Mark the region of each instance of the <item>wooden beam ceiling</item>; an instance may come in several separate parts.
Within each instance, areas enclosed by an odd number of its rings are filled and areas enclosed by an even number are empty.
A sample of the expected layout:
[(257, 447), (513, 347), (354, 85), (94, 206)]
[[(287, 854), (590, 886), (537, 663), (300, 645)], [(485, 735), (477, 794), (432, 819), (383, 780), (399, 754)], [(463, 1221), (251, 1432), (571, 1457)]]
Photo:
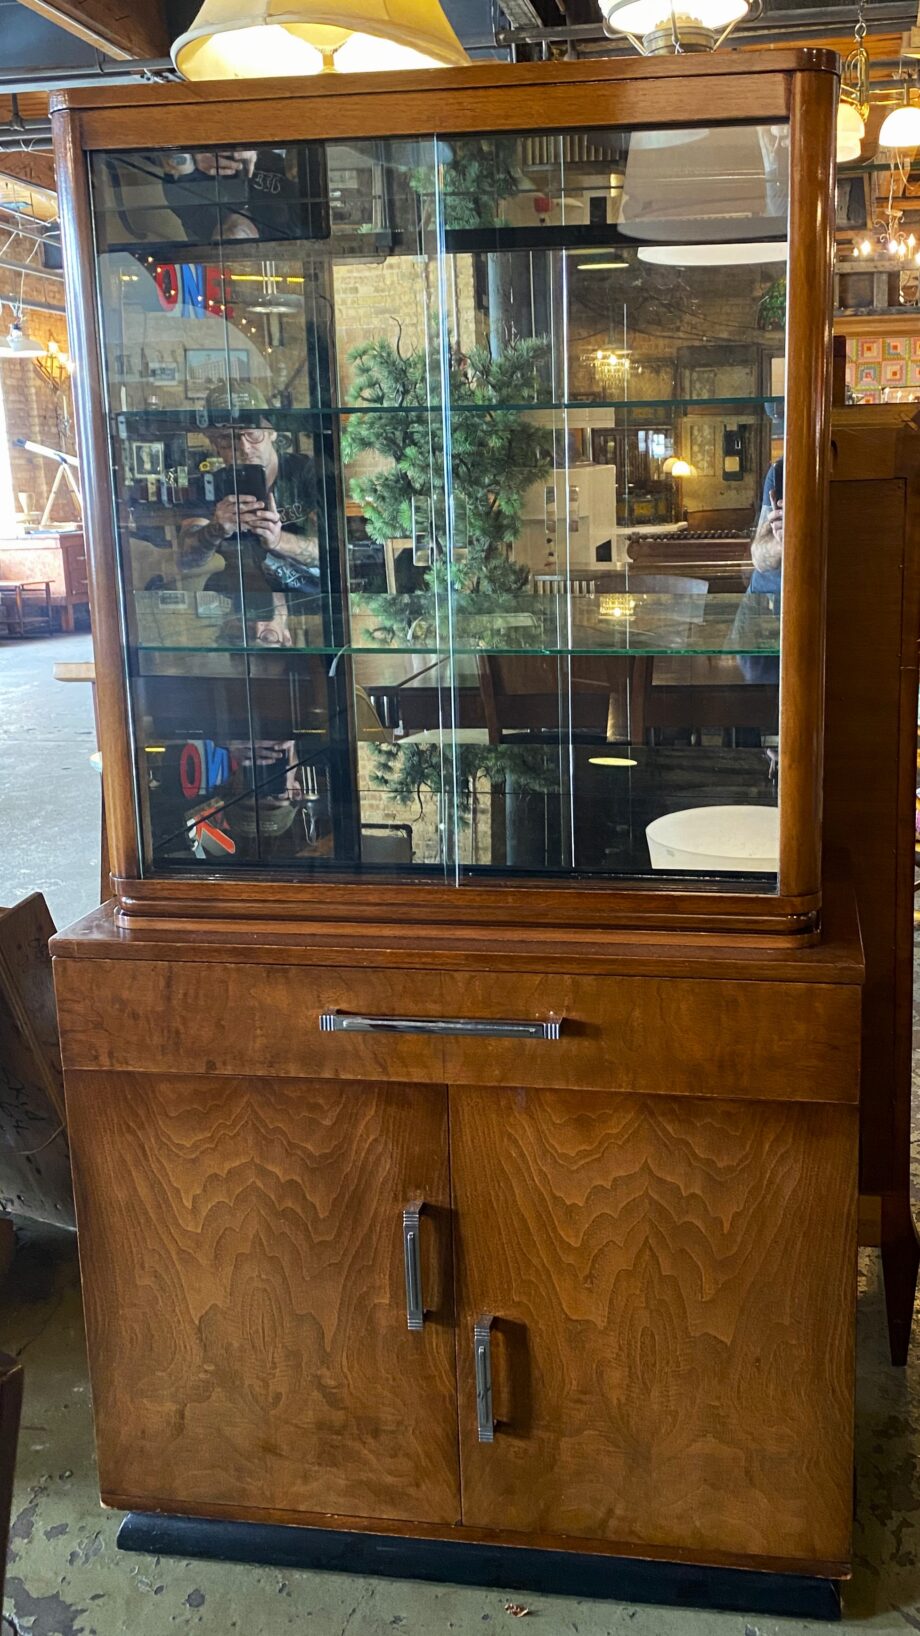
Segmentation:
[(32, 190), (45, 194), (53, 194), (56, 188), (53, 156), (50, 152), (0, 151), (0, 177), (22, 182), (28, 190)]
[(143, 0), (143, 4), (137, 4), (137, 0), (20, 0), (24, 4), (47, 20), (119, 60), (159, 58), (169, 55), (171, 41), (161, 0)]

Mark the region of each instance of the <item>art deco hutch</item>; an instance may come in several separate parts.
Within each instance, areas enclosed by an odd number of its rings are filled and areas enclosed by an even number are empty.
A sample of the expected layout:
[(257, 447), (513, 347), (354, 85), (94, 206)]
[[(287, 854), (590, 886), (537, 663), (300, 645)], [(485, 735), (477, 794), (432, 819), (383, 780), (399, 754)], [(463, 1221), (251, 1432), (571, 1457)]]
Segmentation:
[(103, 1500), (133, 1513), (125, 1542), (533, 1584), (653, 1594), (829, 1611), (849, 1556), (860, 954), (845, 888), (821, 881), (825, 458), (835, 59), (813, 51), (647, 61), (478, 66), (431, 74), (67, 94), (54, 109), (74, 318), (113, 900), (55, 942)]

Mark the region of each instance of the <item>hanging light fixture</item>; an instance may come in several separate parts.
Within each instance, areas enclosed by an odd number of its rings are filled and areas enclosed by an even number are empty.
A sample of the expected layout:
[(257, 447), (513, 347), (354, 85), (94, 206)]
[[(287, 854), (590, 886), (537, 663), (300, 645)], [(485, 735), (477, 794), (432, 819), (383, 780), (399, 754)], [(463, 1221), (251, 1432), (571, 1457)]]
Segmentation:
[(836, 155), (838, 163), (848, 163), (860, 157), (861, 145), (865, 135), (865, 122), (868, 116), (870, 100), (869, 75), (869, 59), (864, 43), (867, 30), (862, 4), (860, 0), (854, 32), (854, 45), (843, 65), (836, 126)]
[(43, 357), (46, 348), (29, 337), (23, 326), (21, 315), (16, 315), (11, 323), (6, 340), (0, 347), (0, 358), (17, 358), (22, 359)]
[(606, 31), (611, 34), (624, 34), (642, 55), (716, 50), (751, 10), (751, 0), (600, 0)]
[(307, 76), (325, 72), (364, 72), (466, 64), (469, 58), (437, 0), (304, 0), (205, 0), (190, 29), (174, 41), (172, 59), (178, 72), (188, 80)]
[(858, 108), (853, 104), (841, 98), (838, 107), (836, 131), (836, 155), (838, 163), (847, 163), (859, 158), (861, 154), (861, 144), (865, 134), (865, 122)]
[[(665, 144), (659, 132), (637, 132), (631, 135), (618, 228), (622, 236), (639, 240), (638, 259), (659, 265), (683, 267), (752, 264), (786, 260), (788, 253), (787, 233), (789, 154), (787, 128), (747, 127), (696, 127), (683, 133), (671, 129)], [(685, 142), (673, 140), (685, 133)]]
[(909, 85), (905, 80), (905, 99), (903, 105), (892, 110), (884, 120), (879, 133), (879, 145), (893, 150), (914, 149), (920, 146), (920, 108), (911, 103)]

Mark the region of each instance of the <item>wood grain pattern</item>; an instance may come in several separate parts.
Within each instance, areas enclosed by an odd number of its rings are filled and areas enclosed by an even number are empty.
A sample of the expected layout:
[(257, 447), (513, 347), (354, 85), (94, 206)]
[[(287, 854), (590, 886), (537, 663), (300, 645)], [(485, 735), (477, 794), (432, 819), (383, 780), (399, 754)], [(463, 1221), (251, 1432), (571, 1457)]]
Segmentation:
[(58, 1119), (64, 1119), (64, 1098), (59, 1037), (49, 944), (56, 930), (44, 897), (34, 892), (13, 908), (0, 911), (0, 986), (32, 1053), (35, 1073)]
[(110, 867), (114, 875), (137, 874), (139, 869), (124, 662), (121, 639), (110, 452), (102, 406), (104, 399), (100, 377), (100, 346), (96, 310), (96, 286), (87, 166), (75, 126), (63, 123), (56, 135), (55, 158), (60, 187), (63, 250), (68, 297), (69, 336), (77, 383), (86, 383), (74, 393), (77, 442), (80, 461), (90, 605), (93, 629), (98, 736), (103, 756), (103, 788)]
[[(505, 79), (498, 96), (494, 84), (469, 84), (458, 78), (468, 71), (461, 69), (435, 76), (443, 81), (437, 89), (427, 80), (418, 89), (389, 85), (389, 95), (348, 93), (316, 99), (306, 97), (280, 104), (273, 98), (246, 103), (245, 139), (254, 143), (349, 138), (479, 131), (582, 128), (586, 120), (585, 91), (591, 89), (591, 124), (635, 127), (687, 123), (699, 118), (701, 86), (652, 76), (635, 81), (595, 76), (589, 88), (580, 82), (523, 84)], [(783, 121), (789, 114), (789, 79), (781, 73), (748, 75), (737, 70), (731, 77), (707, 80), (705, 94), (710, 117), (730, 122), (754, 118)], [(153, 140), (149, 108), (128, 105), (86, 110), (80, 117), (81, 139), (86, 149), (147, 148)], [(169, 109), (169, 141), (176, 143), (219, 143), (240, 141), (240, 110), (231, 99), (218, 102), (179, 103)], [(54, 114), (52, 124), (72, 116)]]
[(53, 938), (52, 951), (57, 958), (191, 961), (196, 962), (332, 965), (403, 967), (539, 970), (670, 976), (690, 975), (855, 984), (862, 982), (862, 958), (853, 888), (831, 873), (826, 882), (820, 934), (790, 942), (762, 937), (741, 938), (728, 932), (675, 935), (656, 926), (635, 931), (601, 927), (531, 928), (524, 942), (515, 926), (396, 922), (381, 917), (357, 922), (324, 920), (285, 921), (256, 916), (194, 924), (148, 917), (125, 929), (115, 903), (104, 904)]
[(172, 34), (166, 24), (162, 0), (148, 0), (140, 7), (129, 0), (23, 0), (24, 4), (44, 18), (115, 59), (154, 58), (168, 56)]
[[(497, 973), (421, 973), (409, 984), (388, 971), (272, 966), (212, 966), (159, 962), (54, 962), (65, 1068), (177, 1072), (300, 1075), (306, 1062), (317, 1077), (487, 1084), (514, 1083), (709, 1097), (856, 1102), (858, 1092), (859, 994), (857, 986), (623, 977), (619, 979)], [(319, 1013), (325, 1010), (418, 1017), (539, 1020), (555, 1014), (566, 1019), (559, 1041), (319, 1032)]]
[[(451, 1522), (459, 1517), (457, 1464), (446, 1097), (444, 1088), (235, 1079), (69, 1074), (67, 1081), (100, 1473), (103, 1488), (178, 1501)], [(418, 1196), (433, 1207), (423, 1227), (423, 1279), (429, 1318), (419, 1334), (407, 1330), (401, 1230), (402, 1209)]]
[(836, 88), (831, 77), (815, 75), (794, 78), (790, 146), (789, 267), (788, 271), (785, 510), (780, 717), (780, 891), (791, 895), (817, 890), (821, 879), (826, 532), (826, 488), (828, 479), (833, 246), (835, 185), (834, 142)]
[(862, 1026), (860, 1187), (881, 1200), (881, 1234), (892, 1355), (895, 1361), (906, 1361), (918, 1267), (918, 1254), (909, 1198), (913, 951), (914, 828), (920, 603), (920, 422), (915, 405), (847, 409), (834, 413), (833, 430), (835, 457), (830, 502), (826, 716), (826, 843), (848, 857), (858, 897), (867, 973)]
[[(539, 62), (475, 61), (461, 68), (417, 70), (388, 75), (383, 81), (378, 73), (237, 81), (231, 91), (235, 105), (267, 100), (276, 102), (337, 100), (348, 95), (363, 102), (369, 97), (385, 99), (398, 111), (400, 96), (407, 90), (428, 90), (436, 101), (449, 87), (484, 88), (496, 93), (508, 85), (540, 88), (553, 83), (580, 84), (586, 91), (592, 84), (674, 79), (706, 82), (739, 73), (739, 59), (735, 54), (599, 58), (569, 62), (556, 57)], [(199, 107), (227, 101), (226, 81), (181, 81), (164, 85), (108, 86), (101, 80), (91, 86), (61, 88), (51, 93), (52, 112), (137, 107), (152, 111), (191, 103)], [(743, 74), (840, 73), (834, 51), (810, 46), (745, 50), (743, 60)], [(699, 95), (712, 88), (697, 85)]]
[(385, 886), (372, 886), (344, 877), (304, 883), (279, 874), (254, 880), (112, 879), (119, 899), (119, 926), (128, 931), (148, 920), (164, 924), (182, 919), (203, 930), (211, 923), (259, 920), (269, 911), (276, 922), (395, 919), (420, 925), (527, 928), (528, 936), (581, 926), (602, 930), (611, 935), (640, 930), (735, 935), (739, 941), (755, 938), (798, 946), (812, 937), (820, 922), (821, 892), (793, 899), (766, 892), (761, 885), (734, 883), (730, 891), (713, 890), (711, 881), (682, 881), (677, 891), (665, 878), (645, 877), (639, 885), (624, 888), (602, 879), (593, 883), (543, 880), (457, 889), (418, 884), (417, 877), (395, 877)]
[[(638, 1547), (780, 1554), (805, 1560), (847, 1556), (850, 1535), (857, 1124), (855, 1110), (697, 1103), (573, 1093), (450, 1088), (456, 1259), (463, 1518), (466, 1524), (630, 1540)], [(477, 1442), (471, 1324), (481, 1311), (496, 1314), (492, 1348), (497, 1429), (494, 1445)]]
[[(54, 929), (44, 898), (35, 893), (11, 909), (0, 910), (0, 1210), (68, 1227), (73, 1225), (70, 1168), (65, 1130), (64, 1096), (48, 940)], [(0, 1257), (10, 1246), (6, 1242), (0, 1248)]]

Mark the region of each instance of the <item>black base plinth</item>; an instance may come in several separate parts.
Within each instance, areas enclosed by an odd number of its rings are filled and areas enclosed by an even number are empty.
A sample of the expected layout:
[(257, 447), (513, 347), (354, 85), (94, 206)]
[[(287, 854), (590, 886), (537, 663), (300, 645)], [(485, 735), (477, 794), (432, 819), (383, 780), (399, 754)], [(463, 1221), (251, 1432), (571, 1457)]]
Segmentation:
[(145, 1513), (129, 1513), (120, 1527), (117, 1542), (121, 1549), (137, 1552), (269, 1565), (281, 1568), (340, 1572), (622, 1601), (837, 1621), (842, 1615), (838, 1582), (809, 1576), (692, 1565), (453, 1540), (442, 1541), (299, 1527), (234, 1522)]

